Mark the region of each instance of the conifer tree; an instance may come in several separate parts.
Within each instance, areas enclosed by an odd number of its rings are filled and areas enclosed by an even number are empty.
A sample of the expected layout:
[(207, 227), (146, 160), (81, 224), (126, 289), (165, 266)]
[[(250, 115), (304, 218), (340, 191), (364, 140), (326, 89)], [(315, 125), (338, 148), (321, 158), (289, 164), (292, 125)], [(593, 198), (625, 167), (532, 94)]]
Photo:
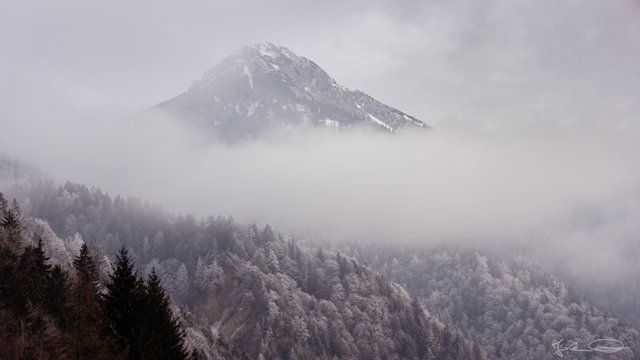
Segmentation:
[(118, 346), (123, 350), (128, 351), (129, 359), (142, 359), (143, 345), (139, 336), (141, 329), (141, 298), (143, 294), (144, 285), (137, 275), (134, 271), (134, 263), (124, 245), (120, 250), (117, 255), (113, 274), (110, 277), (110, 282), (106, 285), (107, 291), (104, 297), (104, 307), (112, 328), (117, 335)]
[(154, 269), (145, 283), (139, 278), (134, 270), (134, 263), (126, 248), (122, 247), (116, 258), (114, 271), (107, 286), (107, 292), (104, 298), (104, 307), (113, 329), (117, 335), (119, 348), (127, 353), (129, 359), (172, 359), (180, 360), (188, 357), (184, 344), (184, 334), (177, 320), (171, 311), (169, 299), (161, 285), (157, 274)]
[(184, 333), (170, 308), (170, 303), (169, 298), (160, 284), (160, 280), (155, 270), (153, 268), (144, 286), (143, 307), (143, 326), (141, 334), (144, 338), (145, 348), (141, 358), (146, 359), (187, 359), (188, 356), (184, 344)]
[(46, 274), (48, 275), (51, 269), (51, 265), (47, 263), (50, 259), (44, 253), (42, 237), (38, 239), (37, 247), (35, 248), (33, 253), (35, 266), (41, 274)]
[(47, 263), (48, 259), (45, 255), (42, 246), (42, 240), (39, 239), (37, 247), (27, 246), (19, 259), (19, 264), (18, 268), (21, 270), (18, 274), (20, 282), (18, 285), (23, 290), (25, 295), (33, 305), (40, 305), (44, 304), (46, 290), (48, 286), (51, 266)]
[(8, 209), (8, 202), (5, 198), (3, 193), (1, 191), (0, 193), (0, 219), (1, 221)]
[(413, 298), (411, 303), (413, 315), (415, 323), (415, 329), (413, 330), (416, 344), (416, 350), (417, 354), (420, 359), (429, 359), (429, 339), (426, 328), (430, 325), (425, 322), (424, 312), (417, 299)]
[(68, 315), (66, 305), (70, 293), (69, 276), (67, 272), (59, 265), (55, 265), (50, 272), (50, 277), (45, 296), (45, 300), (48, 311), (57, 321), (57, 326), (64, 327), (67, 323)]
[(11, 211), (17, 218), (19, 221), (22, 217), (22, 212), (21, 208), (18, 203), (16, 199), (14, 197), (11, 208), (9, 211)]
[(0, 262), (0, 309), (9, 309), (13, 312), (19, 315), (23, 315), (26, 313), (27, 297), (24, 277), (29, 275), (19, 270), (22, 256), (18, 256), (10, 246), (6, 246), (6, 234), (0, 233)]
[(71, 290), (69, 305), (70, 314), (68, 334), (68, 342), (72, 358), (77, 359), (103, 359), (116, 358), (115, 342), (110, 332), (108, 321), (102, 307), (98, 284), (98, 276), (96, 264), (85, 242), (81, 247), (79, 255), (74, 258), (73, 265), (76, 272), (76, 277)]
[(7, 239), (9, 243), (13, 246), (15, 250), (18, 245), (21, 241), (21, 229), (20, 218), (18, 214), (14, 211), (9, 209), (9, 210), (4, 211), (4, 216), (0, 220), (0, 224), (4, 229), (7, 235)]
[(79, 255), (74, 258), (73, 262), (73, 266), (77, 273), (76, 274), (80, 283), (84, 285), (85, 283), (95, 294), (99, 294), (99, 276), (96, 261), (85, 242), (81, 246)]

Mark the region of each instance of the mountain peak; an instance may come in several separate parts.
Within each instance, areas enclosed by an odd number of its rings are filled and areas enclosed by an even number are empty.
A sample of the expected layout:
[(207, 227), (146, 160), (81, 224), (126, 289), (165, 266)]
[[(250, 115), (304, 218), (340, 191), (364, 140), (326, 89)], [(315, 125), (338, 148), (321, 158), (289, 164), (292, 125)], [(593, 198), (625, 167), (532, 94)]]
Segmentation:
[(290, 59), (298, 57), (292, 51), (287, 48), (283, 46), (279, 46), (269, 42), (262, 42), (247, 46), (242, 49), (250, 49), (258, 52), (261, 56), (275, 59), (276, 57), (284, 56)]
[(352, 91), (340, 85), (313, 61), (297, 55), (286, 47), (265, 42), (245, 46), (208, 71), (184, 93), (175, 98), (162, 103), (158, 107), (180, 117), (212, 129), (225, 140), (234, 141), (246, 138), (254, 138), (273, 129), (288, 129), (301, 126), (320, 126), (341, 129), (362, 125), (394, 133), (405, 127), (427, 128), (425, 123), (398, 110), (383, 104), (360, 91)]

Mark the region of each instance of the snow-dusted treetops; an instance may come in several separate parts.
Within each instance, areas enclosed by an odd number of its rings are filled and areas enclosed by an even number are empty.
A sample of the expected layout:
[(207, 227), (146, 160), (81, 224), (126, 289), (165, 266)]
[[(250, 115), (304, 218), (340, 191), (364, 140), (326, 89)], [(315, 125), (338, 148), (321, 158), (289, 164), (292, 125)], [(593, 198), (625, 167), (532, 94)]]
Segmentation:
[[(53, 351), (50, 358), (62, 358), (83, 339), (65, 320), (75, 316), (72, 298), (50, 303), (41, 291), (54, 291), (74, 297), (64, 288), (78, 286), (78, 271), (74, 265), (88, 243), (94, 264), (96, 293), (105, 295), (120, 265), (116, 257), (125, 247), (141, 280), (155, 274), (171, 299), (171, 307), (184, 332), (185, 347), (201, 359), (263, 359), (486, 359), (554, 359), (553, 341), (615, 337), (631, 349), (607, 355), (607, 359), (636, 359), (640, 335), (633, 325), (600, 310), (558, 280), (524, 260), (510, 262), (466, 250), (364, 246), (346, 243), (337, 249), (302, 246), (293, 237), (278, 234), (268, 226), (260, 227), (220, 217), (197, 220), (192, 216), (174, 216), (141, 201), (110, 196), (97, 189), (70, 183), (60, 186), (47, 182), (28, 185), (19, 183), (3, 190), (12, 201), (2, 201), (0, 225), (0, 305), (0, 319), (10, 326), (0, 333), (0, 344), (30, 354), (44, 350)], [(31, 273), (15, 272), (20, 266), (34, 262), (42, 278), (32, 278)], [(86, 343), (104, 352), (118, 347), (107, 340)], [(106, 322), (113, 321), (96, 306), (102, 300), (94, 300), (94, 315)], [(76, 318), (86, 331), (107, 332), (114, 342), (118, 335), (92, 327)], [(20, 307), (15, 307), (14, 299), (21, 300)], [(29, 326), (20, 329), (20, 320)]]
[[(34, 296), (31, 288), (17, 287), (16, 281), (31, 282), (30, 273), (15, 273), (21, 261), (27, 261), (36, 244), (45, 288), (55, 279), (72, 277), (71, 286), (76, 286), (78, 271), (74, 266), (85, 244), (89, 244), (95, 269), (95, 297), (104, 293), (104, 300), (92, 300), (98, 318), (112, 324), (113, 330), (103, 329), (99, 333), (109, 334), (117, 344), (96, 340), (88, 351), (98, 351), (103, 357), (110, 347), (127, 357), (140, 349), (139, 338), (127, 332), (127, 323), (146, 329), (148, 325), (135, 310), (135, 302), (128, 322), (111, 309), (127, 298), (127, 282), (134, 284), (136, 276), (147, 280), (146, 286), (139, 280), (142, 293), (152, 293), (161, 284), (172, 300), (172, 306), (182, 325), (186, 347), (196, 358), (215, 359), (482, 359), (487, 358), (478, 344), (470, 341), (458, 331), (430, 316), (423, 306), (403, 289), (352, 257), (298, 245), (295, 239), (278, 234), (269, 227), (240, 224), (229, 218), (209, 218), (199, 222), (192, 216), (175, 216), (135, 199), (113, 198), (99, 190), (69, 183), (62, 186), (45, 183), (40, 185), (13, 188), (10, 193), (29, 206), (4, 206), (0, 242), (0, 270), (11, 276), (0, 277), (0, 305), (10, 304), (14, 292), (26, 306), (16, 309), (0, 307), (0, 319), (11, 325), (7, 332), (0, 332), (0, 344), (29, 355), (43, 351), (52, 359), (65, 358), (64, 354), (73, 353), (82, 337), (64, 322), (65, 315), (74, 316), (76, 309), (66, 308), (64, 296), (50, 311), (47, 304)], [(99, 331), (83, 320), (78, 320), (88, 331)], [(47, 327), (39, 328), (39, 321), (52, 321)], [(56, 278), (47, 268), (56, 264)], [(54, 288), (64, 294), (66, 285)], [(17, 326), (21, 321), (29, 326), (23, 329)], [(161, 282), (153, 285), (156, 272)], [(117, 346), (123, 336), (125, 347)]]

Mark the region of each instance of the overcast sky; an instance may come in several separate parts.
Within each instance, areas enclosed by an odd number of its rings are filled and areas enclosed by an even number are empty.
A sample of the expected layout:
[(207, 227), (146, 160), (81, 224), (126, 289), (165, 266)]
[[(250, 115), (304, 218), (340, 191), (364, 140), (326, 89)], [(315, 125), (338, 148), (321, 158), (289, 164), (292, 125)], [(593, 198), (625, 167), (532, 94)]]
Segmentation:
[(40, 116), (32, 107), (50, 112), (52, 125), (56, 115), (89, 117), (98, 113), (124, 117), (179, 94), (217, 62), (244, 45), (267, 40), (314, 60), (341, 84), (367, 92), (380, 100), (418, 117), (432, 125), (474, 127), (485, 130), (506, 127), (513, 131), (580, 126), (604, 126), (631, 127), (640, 113), (640, 2), (633, 0), (412, 0), (386, 1), (335, 0), (319, 1), (295, 0), (250, 1), (176, 0), (131, 1), (41, 0), (0, 0), (0, 122), (11, 122), (27, 116)]

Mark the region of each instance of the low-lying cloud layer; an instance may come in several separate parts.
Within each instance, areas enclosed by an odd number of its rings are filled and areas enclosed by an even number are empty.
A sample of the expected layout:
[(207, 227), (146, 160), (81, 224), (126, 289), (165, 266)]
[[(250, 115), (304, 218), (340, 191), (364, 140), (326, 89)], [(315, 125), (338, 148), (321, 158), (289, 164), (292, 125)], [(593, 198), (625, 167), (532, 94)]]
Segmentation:
[[(439, 130), (395, 135), (360, 131), (338, 133), (309, 131), (294, 132), (267, 140), (232, 145), (209, 143), (207, 138), (176, 121), (158, 115), (115, 122), (91, 120), (62, 122), (53, 131), (39, 132), (26, 120), (3, 135), (2, 150), (34, 162), (63, 182), (67, 179), (100, 187), (108, 192), (135, 196), (157, 203), (174, 212), (194, 213), (198, 216), (229, 214), (242, 221), (269, 222), (284, 230), (313, 230), (336, 236), (357, 235), (402, 242), (470, 241), (476, 244), (544, 244), (545, 251), (551, 249), (571, 267), (581, 270), (586, 257), (593, 264), (607, 264), (621, 256), (637, 232), (640, 165), (637, 161), (638, 146), (628, 135), (612, 132), (537, 133), (523, 138), (506, 135)], [(580, 262), (569, 253), (582, 253)]]

